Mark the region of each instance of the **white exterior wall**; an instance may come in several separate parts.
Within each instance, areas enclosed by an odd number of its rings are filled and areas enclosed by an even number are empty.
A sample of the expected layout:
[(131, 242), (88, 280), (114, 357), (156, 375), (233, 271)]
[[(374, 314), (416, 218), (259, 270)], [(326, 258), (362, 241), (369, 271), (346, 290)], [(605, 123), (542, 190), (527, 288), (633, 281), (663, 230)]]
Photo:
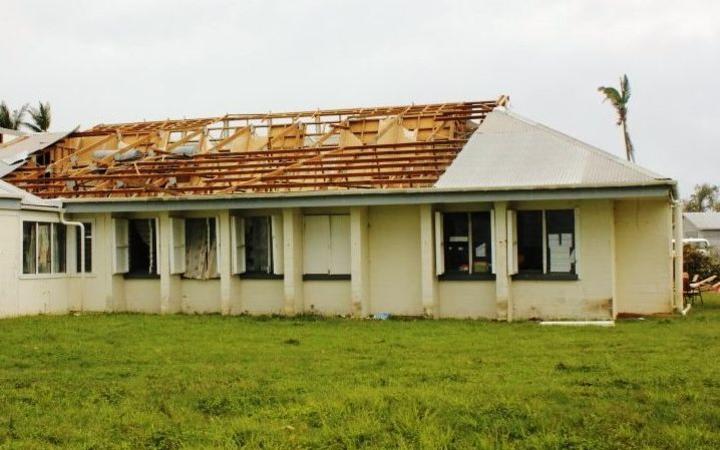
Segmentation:
[(672, 228), (672, 211), (667, 200), (624, 200), (615, 202), (616, 269), (617, 285), (617, 313), (645, 314), (666, 313), (672, 311), (673, 293), (672, 248), (671, 244)]
[[(333, 315), (364, 315), (385, 312), (397, 315), (424, 315), (423, 294), (432, 299), (434, 317), (449, 318), (525, 319), (538, 318), (607, 319), (615, 314), (632, 313), (648, 314), (670, 312), (672, 303), (671, 210), (667, 200), (587, 200), (572, 202), (537, 202), (505, 203), (511, 209), (578, 208), (578, 281), (549, 281), (509, 280), (509, 301), (497, 302), (497, 283), (492, 280), (446, 281), (422, 280), (421, 255), (434, 257), (434, 250), (421, 245), (421, 233), (428, 234), (428, 208), (417, 205), (368, 207), (357, 213), (357, 221), (351, 229), (353, 245), (367, 248), (364, 256), (353, 261), (353, 273), (364, 277), (366, 285), (356, 285), (357, 294), (368, 305), (363, 314), (352, 304), (352, 282), (348, 280), (298, 280), (299, 286), (292, 312)], [(93, 271), (82, 278), (75, 272), (74, 230), (68, 229), (68, 275), (24, 276), (20, 275), (22, 220), (58, 221), (57, 213), (5, 210), (0, 212), (0, 227), (18, 238), (0, 241), (0, 266), (11, 270), (0, 270), (0, 316), (46, 313), (64, 313), (71, 310), (96, 311), (125, 311), (149, 313), (222, 313), (222, 279), (190, 280), (174, 274), (164, 287), (161, 279), (132, 279), (112, 274), (113, 232), (111, 214), (77, 215), (68, 219), (93, 222)], [(248, 279), (232, 275), (226, 283), (229, 298), (227, 314), (281, 314), (287, 312), (286, 279)], [(492, 204), (432, 207), (449, 211), (488, 209)], [(349, 208), (299, 210), (294, 213), (349, 213)], [(217, 216), (217, 212), (208, 211), (174, 215), (190, 217)], [(160, 240), (169, 239), (168, 220), (161, 221)], [(302, 261), (302, 258), (288, 258), (289, 248), (286, 241), (285, 262)], [(292, 244), (302, 246), (302, 230), (293, 230), (300, 235)], [(123, 217), (153, 217), (149, 213)], [(160, 264), (169, 264), (169, 260), (163, 255)], [(303, 248), (296, 248), (297, 255), (303, 255)]]
[(416, 206), (380, 206), (369, 208), (368, 216), (369, 226), (368, 234), (369, 244), (369, 289), (370, 313), (387, 312), (398, 315), (423, 315), (421, 293), (420, 262), (420, 208)]

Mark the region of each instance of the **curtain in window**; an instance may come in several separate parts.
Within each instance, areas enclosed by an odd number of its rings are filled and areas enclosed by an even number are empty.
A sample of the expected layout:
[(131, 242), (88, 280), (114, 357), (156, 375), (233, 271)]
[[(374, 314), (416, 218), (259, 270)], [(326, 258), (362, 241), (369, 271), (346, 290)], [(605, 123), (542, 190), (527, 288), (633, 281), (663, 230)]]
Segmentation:
[(38, 261), (38, 273), (51, 273), (52, 269), (51, 260), (50, 230), (51, 227), (49, 223), (38, 223), (37, 229)]
[(184, 275), (186, 278), (199, 279), (206, 279), (215, 278), (219, 276), (217, 268), (217, 247), (215, 225), (215, 219), (186, 219), (185, 228), (186, 250), (186, 270)]
[(36, 226), (35, 222), (23, 222), (23, 273), (28, 274), (32, 274), (36, 273)]
[(55, 273), (64, 273), (66, 270), (66, 227), (62, 224), (52, 224), (53, 244), (53, 248), (51, 253), (52, 259), (52, 266)]

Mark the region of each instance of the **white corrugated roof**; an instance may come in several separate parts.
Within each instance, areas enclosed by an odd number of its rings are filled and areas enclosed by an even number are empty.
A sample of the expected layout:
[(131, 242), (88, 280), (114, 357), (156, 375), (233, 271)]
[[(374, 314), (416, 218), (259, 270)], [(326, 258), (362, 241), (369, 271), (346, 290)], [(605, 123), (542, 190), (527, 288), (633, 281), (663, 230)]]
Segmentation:
[(509, 188), (646, 185), (661, 182), (670, 182), (669, 179), (545, 126), (505, 111), (496, 109), (488, 115), (435, 186), (442, 188)]
[(684, 218), (693, 224), (698, 230), (720, 230), (720, 212), (689, 212), (683, 214)]
[(9, 183), (2, 180), (0, 180), (0, 198), (18, 199), (21, 203), (21, 205), (51, 207), (58, 207), (62, 204), (56, 200), (49, 200), (43, 199), (32, 194)]
[(73, 131), (67, 132), (52, 132), (28, 134), (17, 138), (5, 144), (0, 144), (0, 177), (3, 177), (24, 163), (27, 158), (34, 153), (47, 147), (64, 138)]

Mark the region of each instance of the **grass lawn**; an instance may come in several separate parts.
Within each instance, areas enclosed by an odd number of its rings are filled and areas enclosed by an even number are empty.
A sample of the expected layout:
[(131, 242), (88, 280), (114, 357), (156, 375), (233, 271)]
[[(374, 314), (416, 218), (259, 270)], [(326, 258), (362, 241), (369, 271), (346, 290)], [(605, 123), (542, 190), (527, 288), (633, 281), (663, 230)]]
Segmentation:
[(543, 327), (533, 323), (508, 324), (477, 321), (364, 321), (195, 316), (98, 315), (18, 318), (0, 321), (0, 448), (46, 448), (52, 446), (80, 448), (361, 448), (720, 448), (720, 296), (691, 311), (688, 317), (624, 321), (612, 329)]

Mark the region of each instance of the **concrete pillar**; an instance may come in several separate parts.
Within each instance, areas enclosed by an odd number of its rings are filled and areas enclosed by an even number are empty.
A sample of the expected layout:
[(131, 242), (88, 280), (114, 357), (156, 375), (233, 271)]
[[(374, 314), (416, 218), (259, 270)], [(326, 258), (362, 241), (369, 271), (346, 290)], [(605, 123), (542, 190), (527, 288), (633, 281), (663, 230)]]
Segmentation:
[(350, 217), (351, 267), (351, 293), (352, 309), (354, 317), (367, 317), (370, 313), (369, 284), (368, 230), (368, 207), (352, 207)]
[(494, 206), (495, 228), (495, 242), (493, 243), (495, 252), (496, 300), (497, 320), (503, 320), (512, 321), (511, 284), (511, 280), (508, 269), (508, 238), (509, 240), (507, 221), (508, 202), (495, 202)]
[(175, 275), (171, 274), (171, 264), (172, 250), (171, 246), (172, 226), (171, 219), (168, 212), (159, 212), (159, 226), (158, 235), (160, 252), (158, 256), (160, 279), (160, 313), (165, 314), (178, 313), (181, 309), (181, 294), (180, 275)]
[(425, 315), (429, 317), (438, 317), (439, 313), (438, 309), (437, 280), (435, 270), (434, 237), (433, 216), (432, 205), (425, 204), (420, 206), (420, 234), (421, 256), (420, 267), (422, 304)]
[(114, 275), (113, 270), (114, 264), (113, 259), (115, 250), (114, 247), (114, 235), (115, 231), (111, 213), (107, 213), (97, 216), (94, 244), (98, 250), (96, 254), (101, 256), (102, 260), (98, 261), (93, 261), (93, 265), (98, 276), (102, 277), (103, 293), (105, 297), (105, 310), (109, 312), (122, 312), (127, 310), (124, 289), (124, 278), (122, 274)]
[(610, 200), (610, 235), (611, 257), (611, 277), (612, 281), (611, 292), (612, 297), (611, 306), (611, 316), (613, 320), (617, 317), (618, 308), (617, 307), (617, 267), (616, 254), (615, 211), (615, 202)]
[(674, 244), (673, 248), (674, 252), (674, 305), (677, 311), (681, 311), (684, 309), (683, 288), (683, 241), (683, 226), (682, 205), (679, 201), (673, 204), (673, 218), (674, 224), (673, 232)]
[(232, 285), (231, 245), (231, 231), (230, 214), (228, 210), (221, 210), (218, 215), (219, 227), (218, 245), (219, 255), (219, 265), (218, 269), (220, 277), (220, 308), (221, 314), (226, 315), (231, 314)]
[(303, 312), (304, 308), (303, 299), (302, 269), (302, 252), (303, 224), (301, 211), (297, 208), (288, 208), (283, 210), (284, 274), (283, 282), (284, 284), (284, 313), (287, 315), (292, 315)]

